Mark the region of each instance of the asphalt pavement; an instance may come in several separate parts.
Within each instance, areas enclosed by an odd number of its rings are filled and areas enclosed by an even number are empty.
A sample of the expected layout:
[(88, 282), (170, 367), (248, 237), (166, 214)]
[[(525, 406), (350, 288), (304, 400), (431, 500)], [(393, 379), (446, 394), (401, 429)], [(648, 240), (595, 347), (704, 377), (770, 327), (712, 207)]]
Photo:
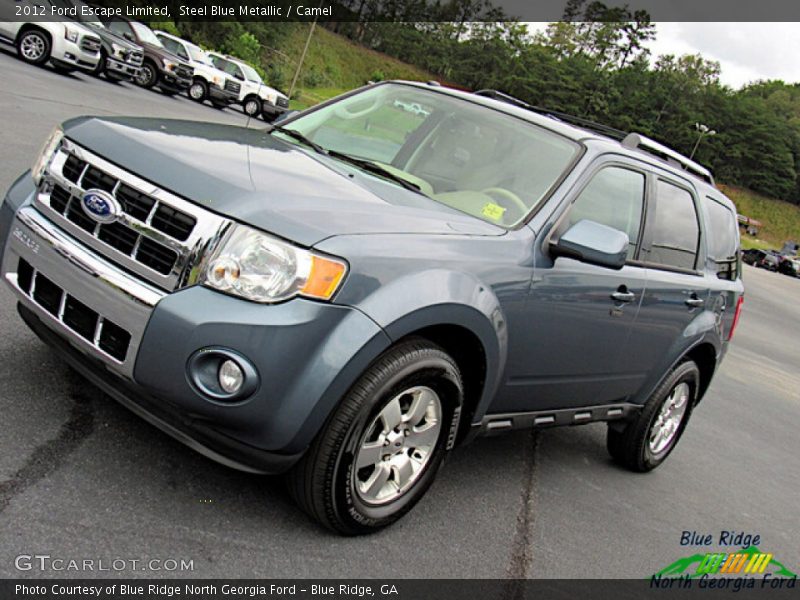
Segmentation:
[[(605, 426), (595, 425), (482, 439), (455, 451), (425, 499), (396, 526), (372, 536), (346, 540), (320, 529), (290, 502), (280, 478), (242, 474), (213, 463), (160, 433), (68, 370), (19, 320), (10, 292), (0, 290), (0, 577), (87, 576), (92, 572), (17, 570), (17, 556), (38, 554), (67, 560), (192, 561), (192, 571), (141, 571), (141, 562), (121, 570), (126, 576), (464, 578), (541, 577), (645, 577), (694, 550), (679, 546), (684, 529), (717, 535), (724, 529), (760, 534), (763, 547), (790, 568), (800, 568), (800, 538), (797, 526), (800, 404), (800, 280), (747, 267), (745, 312), (732, 349), (676, 451), (660, 469), (642, 476), (615, 467), (605, 451)], [(189, 119), (249, 125), (241, 112), (203, 107), (189, 100), (79, 75), (67, 76), (21, 63), (10, 53), (0, 51), (0, 192), (27, 168), (53, 125), (77, 115), (135, 115)]]

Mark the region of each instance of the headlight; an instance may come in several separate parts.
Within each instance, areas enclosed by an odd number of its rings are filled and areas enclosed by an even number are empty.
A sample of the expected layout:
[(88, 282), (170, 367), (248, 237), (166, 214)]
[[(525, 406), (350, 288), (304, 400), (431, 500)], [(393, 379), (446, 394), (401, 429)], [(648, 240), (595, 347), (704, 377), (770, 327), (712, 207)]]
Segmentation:
[(54, 129), (49, 136), (40, 151), (32, 167), (31, 171), (32, 177), (36, 186), (40, 184), (45, 171), (49, 164), (54, 154), (58, 148), (63, 138), (63, 131), (60, 126)]
[(282, 301), (298, 295), (325, 300), (330, 299), (338, 289), (346, 273), (347, 267), (343, 261), (322, 256), (294, 246), (269, 235), (244, 226), (236, 226), (209, 260), (201, 282), (211, 288), (256, 302), (269, 303)]
[(112, 51), (114, 55), (118, 58), (122, 59), (125, 57), (125, 53), (126, 51), (124, 47), (115, 43), (112, 42), (111, 47), (112, 45)]
[(276, 104), (277, 100), (277, 94), (274, 92), (267, 92), (265, 96), (265, 99), (270, 103), (274, 105)]
[(214, 75), (212, 78), (212, 82), (219, 87), (223, 87), (222, 77), (218, 76), (219, 75)]
[(76, 43), (78, 39), (78, 31), (65, 26), (65, 39), (73, 43)]
[(165, 69), (169, 71), (173, 71), (177, 66), (177, 63), (167, 59), (162, 59), (163, 65)]

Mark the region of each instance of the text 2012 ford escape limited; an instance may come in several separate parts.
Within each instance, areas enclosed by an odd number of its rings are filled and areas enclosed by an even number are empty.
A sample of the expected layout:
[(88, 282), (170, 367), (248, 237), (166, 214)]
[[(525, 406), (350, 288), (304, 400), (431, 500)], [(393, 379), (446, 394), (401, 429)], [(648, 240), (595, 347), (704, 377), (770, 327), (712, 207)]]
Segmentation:
[[(78, 118), (54, 132), (32, 168), (11, 187), (0, 210), (3, 279), (13, 288), (23, 320), (82, 374), (151, 423), (219, 462), (252, 472), (288, 472), (291, 491), (306, 512), (345, 535), (368, 532), (395, 522), (423, 496), (451, 447), (475, 436), (523, 427), (608, 422), (608, 450), (617, 461), (635, 471), (653, 470), (670, 454), (709, 384), (735, 330), (743, 298), (735, 211), (704, 168), (640, 135), (619, 136), (581, 120), (579, 127), (496, 92), (468, 94), (433, 85), (390, 82), (369, 86), (305, 111), (266, 131), (190, 122), (133, 118)], [(414, 113), (398, 108), (413, 103), (425, 109)]]

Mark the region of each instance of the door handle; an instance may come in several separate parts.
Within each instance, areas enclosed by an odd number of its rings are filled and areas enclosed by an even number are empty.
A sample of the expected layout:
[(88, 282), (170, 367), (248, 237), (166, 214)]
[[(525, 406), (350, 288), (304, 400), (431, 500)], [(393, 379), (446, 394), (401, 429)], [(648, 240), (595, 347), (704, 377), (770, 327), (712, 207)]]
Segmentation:
[(621, 289), (611, 294), (612, 299), (618, 302), (625, 303), (629, 303), (635, 300), (635, 294), (632, 292), (626, 291), (626, 288), (621, 288)]
[(704, 305), (704, 299), (698, 298), (696, 294), (692, 294), (692, 295), (684, 301), (686, 305), (693, 308), (700, 307)]

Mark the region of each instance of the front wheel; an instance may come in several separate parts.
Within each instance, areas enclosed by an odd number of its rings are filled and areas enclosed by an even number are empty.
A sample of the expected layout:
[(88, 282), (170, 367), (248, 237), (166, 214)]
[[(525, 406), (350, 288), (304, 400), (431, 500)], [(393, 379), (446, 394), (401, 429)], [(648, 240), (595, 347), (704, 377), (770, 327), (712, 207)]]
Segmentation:
[(251, 97), (244, 101), (244, 106), (243, 106), (245, 114), (251, 117), (257, 116), (261, 113), (262, 109), (262, 103), (260, 99), (256, 97)]
[(21, 35), (17, 42), (17, 49), (19, 57), (24, 61), (30, 64), (39, 65), (43, 65), (50, 58), (51, 50), (51, 43), (49, 37), (41, 31), (37, 30), (29, 30)]
[(619, 424), (610, 423), (607, 435), (607, 447), (610, 454), (615, 461), (633, 471), (644, 472), (654, 469), (664, 461), (676, 446), (687, 425), (698, 391), (700, 376), (697, 365), (690, 359), (678, 365), (666, 378), (652, 395), (636, 418), (619, 430)]
[(193, 82), (187, 91), (189, 98), (199, 103), (203, 103), (208, 96), (208, 88), (207, 84), (203, 81), (198, 79)]
[(418, 339), (402, 343), (388, 351), (371, 366), (347, 394), (307, 453), (288, 475), (290, 492), (305, 511), (325, 526), (345, 535), (357, 535), (376, 531), (397, 521), (419, 501), (428, 489), (449, 449), (448, 442), (463, 395), (461, 375), (455, 362), (440, 348), (424, 340)]
[(152, 88), (158, 82), (158, 74), (155, 66), (151, 63), (147, 62), (143, 64), (134, 80), (137, 85), (146, 89)]

